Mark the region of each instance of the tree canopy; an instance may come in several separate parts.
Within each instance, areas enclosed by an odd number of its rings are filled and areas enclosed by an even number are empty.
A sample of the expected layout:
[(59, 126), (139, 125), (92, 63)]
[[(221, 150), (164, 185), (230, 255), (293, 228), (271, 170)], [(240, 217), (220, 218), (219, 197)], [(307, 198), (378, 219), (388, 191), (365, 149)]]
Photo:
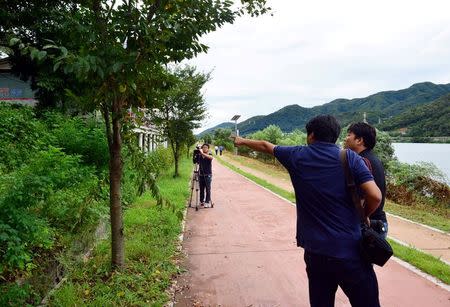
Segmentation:
[[(47, 77), (56, 79), (54, 84), (70, 98), (71, 108), (83, 111), (101, 110), (104, 118), (110, 157), (110, 197), (112, 236), (112, 263), (115, 268), (124, 266), (123, 229), (120, 188), (123, 169), (121, 152), (124, 114), (131, 107), (161, 108), (164, 100), (162, 95), (177, 83), (166, 70), (167, 64), (191, 58), (209, 48), (200, 41), (202, 36), (215, 30), (227, 23), (233, 23), (236, 18), (247, 13), (253, 17), (270, 11), (265, 0), (241, 0), (239, 6), (228, 0), (128, 0), (117, 2), (113, 0), (52, 0), (43, 5), (41, 1), (9, 1), (2, 7), (0, 28), (4, 36), (0, 42), (2, 49), (8, 53), (19, 72), (26, 72), (41, 81)], [(43, 88), (44, 83), (36, 83), (38, 87)], [(19, 65), (22, 61), (33, 65)]]
[(179, 176), (178, 171), (178, 162), (182, 149), (185, 144), (187, 147), (192, 140), (192, 130), (201, 126), (200, 121), (204, 119), (206, 114), (206, 108), (201, 90), (210, 77), (209, 74), (204, 74), (196, 72), (194, 67), (187, 66), (183, 68), (178, 67), (174, 69), (172, 73), (174, 78), (176, 78), (175, 84), (164, 95), (164, 102), (161, 107), (153, 114), (154, 121), (163, 127), (164, 134), (167, 138), (173, 153), (175, 164), (175, 177)]

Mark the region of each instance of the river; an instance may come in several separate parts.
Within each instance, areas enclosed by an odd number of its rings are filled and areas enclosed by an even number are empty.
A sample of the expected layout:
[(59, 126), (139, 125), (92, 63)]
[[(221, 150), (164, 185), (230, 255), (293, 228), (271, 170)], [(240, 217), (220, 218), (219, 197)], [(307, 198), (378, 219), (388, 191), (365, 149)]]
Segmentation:
[(392, 143), (395, 150), (395, 154), (400, 162), (413, 163), (422, 161), (427, 162), (431, 162), (437, 166), (447, 177), (447, 183), (450, 183), (450, 144), (419, 143)]

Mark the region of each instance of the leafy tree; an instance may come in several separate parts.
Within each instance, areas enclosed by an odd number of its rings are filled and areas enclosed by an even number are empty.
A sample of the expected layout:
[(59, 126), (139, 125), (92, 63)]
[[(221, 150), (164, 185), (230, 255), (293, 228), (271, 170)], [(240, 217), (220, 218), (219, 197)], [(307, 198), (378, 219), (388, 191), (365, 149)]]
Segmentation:
[[(16, 54), (29, 55), (33, 61), (50, 60), (53, 64), (53, 70), (75, 79), (79, 83), (87, 82), (88, 86), (79, 89), (68, 86), (68, 92), (78, 110), (89, 111), (100, 109), (104, 118), (110, 158), (110, 204), (112, 239), (112, 267), (122, 267), (124, 263), (124, 240), (120, 189), (123, 167), (121, 151), (126, 110), (131, 107), (145, 107), (152, 109), (159, 106), (161, 89), (166, 89), (170, 84), (170, 80), (165, 73), (164, 65), (168, 63), (194, 57), (201, 52), (206, 52), (208, 47), (200, 42), (200, 36), (216, 30), (225, 23), (233, 23), (235, 18), (245, 13), (255, 16), (267, 12), (266, 0), (241, 0), (241, 6), (236, 6), (229, 0), (190, 0), (180, 1), (170, 0), (114, 1), (102, 0), (72, 1), (51, 1), (55, 9), (36, 16), (32, 24), (23, 20), (16, 20), (14, 15), (7, 15), (8, 21), (3, 21), (2, 26), (9, 39), (10, 47)], [(38, 1), (29, 1), (33, 8), (38, 6)], [(41, 49), (42, 42), (48, 43)], [(49, 31), (39, 31), (48, 27)]]
[(179, 176), (178, 168), (179, 160), (183, 146), (188, 145), (189, 139), (191, 141), (192, 129), (200, 127), (200, 121), (205, 118), (206, 112), (206, 108), (201, 90), (202, 88), (209, 79), (209, 74), (204, 74), (195, 72), (195, 68), (187, 66), (183, 68), (175, 68), (173, 74), (176, 79), (174, 86), (168, 90), (165, 96), (163, 105), (153, 116), (156, 123), (161, 125), (170, 145), (173, 154), (175, 165), (174, 178)]
[(232, 142), (229, 138), (232, 131), (231, 129), (227, 129), (219, 128), (214, 131), (213, 144), (219, 146), (223, 146), (228, 150), (232, 150), (234, 146)]
[(381, 161), (382, 162), (385, 169), (388, 169), (390, 165), (389, 162), (394, 159), (394, 153), (395, 151), (392, 145), (392, 139), (389, 135), (388, 133), (377, 130), (377, 142), (375, 146), (374, 151), (377, 156)]
[(279, 140), (278, 145), (295, 146), (302, 145), (306, 144), (306, 134), (301, 131), (297, 129), (293, 131), (293, 132), (282, 135), (284, 136)]
[[(0, 7), (0, 49), (9, 57), (9, 61), (12, 65), (12, 72), (23, 80), (29, 80), (32, 89), (36, 90), (35, 94), (40, 107), (53, 107), (64, 104), (66, 94), (65, 89), (70, 88), (72, 92), (80, 93), (89, 86), (88, 80), (78, 80), (75, 76), (66, 74), (61, 70), (54, 70), (54, 60), (47, 57), (47, 51), (41, 49), (49, 43), (48, 39), (56, 40), (60, 44), (70, 49), (76, 48), (77, 40), (73, 40), (68, 33), (63, 21), (66, 16), (76, 13), (80, 8), (80, 2), (87, 1), (69, 0), (51, 0), (45, 1), (26, 0), (22, 1), (2, 1)], [(34, 46), (32, 57), (21, 49), (29, 44)], [(8, 38), (14, 38), (17, 44), (9, 44)]]
[(203, 141), (208, 144), (212, 144), (213, 142), (213, 136), (210, 134), (208, 133), (203, 136)]
[(256, 139), (265, 140), (273, 144), (278, 144), (282, 137), (283, 137), (283, 133), (281, 129), (278, 126), (274, 125), (269, 125), (269, 126), (260, 131), (258, 131), (251, 135), (251, 138)]

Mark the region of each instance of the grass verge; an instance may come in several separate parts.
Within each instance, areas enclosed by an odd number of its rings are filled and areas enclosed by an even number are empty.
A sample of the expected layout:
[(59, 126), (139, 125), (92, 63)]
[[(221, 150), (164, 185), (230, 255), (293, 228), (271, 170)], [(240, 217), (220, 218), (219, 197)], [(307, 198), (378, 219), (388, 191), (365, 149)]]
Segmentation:
[(294, 193), (285, 190), (266, 181), (253, 175), (246, 172), (228, 162), (225, 161), (219, 157), (217, 157), (217, 161), (218, 160), (224, 165), (234, 171), (255, 182), (260, 185), (281, 196), (292, 202), (295, 202), (295, 197)]
[(225, 157), (238, 163), (239, 164), (244, 165), (250, 168), (272, 176), (278, 179), (288, 180), (290, 183), (290, 177), (288, 173), (284, 167), (279, 164), (274, 164), (245, 156), (231, 154), (225, 153), (224, 155)]
[(443, 212), (437, 212), (434, 210), (430, 210), (430, 208), (426, 206), (415, 205), (413, 206), (406, 206), (397, 204), (390, 201), (386, 201), (385, 206), (385, 210), (390, 213), (400, 216), (419, 223), (425, 224), (432, 227), (439, 229), (446, 232), (450, 232), (450, 225), (448, 217), (444, 216), (449, 213), (444, 212), (446, 210), (439, 210)]
[(189, 192), (188, 183), (191, 171), (193, 166), (188, 159), (180, 160), (180, 178), (172, 178), (173, 170), (161, 176), (157, 181), (163, 196), (173, 204), (174, 208), (156, 206), (155, 201), (148, 192), (142, 196), (124, 212), (125, 246), (126, 268), (117, 272), (111, 272), (110, 265), (110, 239), (102, 241), (96, 246), (90, 259), (85, 263), (81, 261), (77, 263), (70, 264), (66, 282), (54, 292), (49, 301), (50, 306), (162, 306), (169, 298), (166, 290), (170, 284), (172, 277), (178, 273), (179, 269), (175, 261), (179, 255), (177, 250), (178, 236), (181, 230), (181, 222), (178, 215), (184, 209)]
[[(394, 251), (394, 255), (403, 260), (411, 264), (420, 270), (435, 277), (445, 283), (450, 285), (450, 266), (441, 261), (435, 257), (413, 248), (401, 245), (389, 239), (389, 241)], [(227, 167), (253, 181), (290, 201), (294, 202), (295, 198), (294, 194), (284, 190), (271, 184), (264, 180), (260, 179), (253, 175), (243, 171), (237, 167), (227, 162), (222, 159), (218, 158), (219, 162)]]
[(445, 284), (450, 285), (450, 266), (441, 261), (437, 258), (431, 255), (425, 253), (416, 249), (402, 245), (388, 238), (388, 240), (394, 251), (395, 256), (409, 263), (424, 272), (435, 277), (445, 283)]

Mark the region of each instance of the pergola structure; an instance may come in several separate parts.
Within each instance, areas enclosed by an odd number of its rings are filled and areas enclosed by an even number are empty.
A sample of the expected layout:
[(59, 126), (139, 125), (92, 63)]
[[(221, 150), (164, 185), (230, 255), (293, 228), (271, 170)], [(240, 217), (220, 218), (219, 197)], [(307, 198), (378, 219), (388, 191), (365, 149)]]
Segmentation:
[(167, 148), (167, 141), (162, 137), (161, 133), (156, 126), (141, 126), (132, 130), (137, 134), (138, 145), (144, 153), (151, 152), (162, 146), (162, 147)]
[[(157, 126), (151, 123), (151, 118), (147, 109), (138, 108), (138, 112), (142, 112), (143, 114), (142, 123), (134, 128), (133, 131), (137, 136), (138, 145), (143, 152), (147, 153), (151, 152), (155, 150), (159, 147), (167, 148), (168, 144), (161, 131)], [(130, 109), (128, 111), (129, 115), (135, 123), (136, 114)]]

